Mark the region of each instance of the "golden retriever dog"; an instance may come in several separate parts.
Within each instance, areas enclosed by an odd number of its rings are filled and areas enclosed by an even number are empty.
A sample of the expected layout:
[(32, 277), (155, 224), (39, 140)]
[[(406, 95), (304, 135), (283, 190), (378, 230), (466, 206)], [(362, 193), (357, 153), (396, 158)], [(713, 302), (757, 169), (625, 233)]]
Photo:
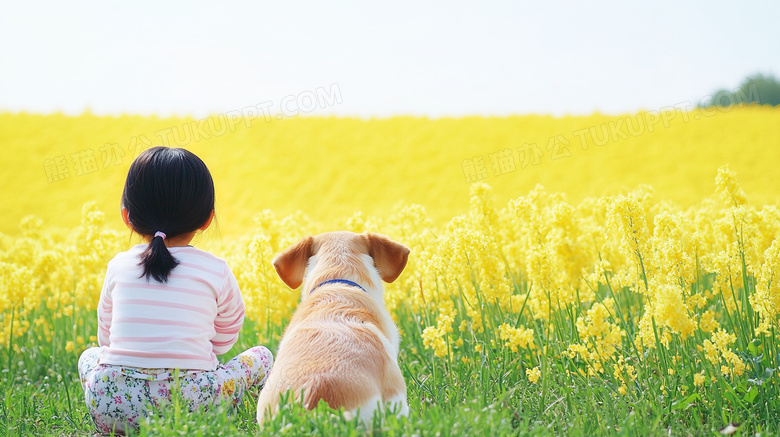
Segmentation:
[(277, 412), (281, 395), (289, 391), (297, 402), (302, 402), (307, 409), (315, 408), (320, 400), (324, 400), (333, 408), (344, 408), (349, 417), (359, 416), (363, 423), (369, 423), (376, 408), (390, 407), (399, 415), (408, 415), (407, 388), (398, 364), (399, 333), (384, 305), (382, 281), (390, 283), (399, 277), (406, 265), (410, 249), (382, 235), (373, 233), (332, 232), (306, 238), (281, 253), (272, 262), (279, 276), (292, 290), (301, 286), (301, 301), (282, 337), (273, 367), (258, 400), (257, 419), (259, 424)]

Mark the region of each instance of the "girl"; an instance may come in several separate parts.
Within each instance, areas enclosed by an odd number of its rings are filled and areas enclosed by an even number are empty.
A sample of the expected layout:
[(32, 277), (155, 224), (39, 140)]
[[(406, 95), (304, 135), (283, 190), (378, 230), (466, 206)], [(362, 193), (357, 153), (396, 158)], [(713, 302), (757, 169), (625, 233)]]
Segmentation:
[(89, 411), (100, 432), (123, 432), (130, 427), (138, 427), (139, 420), (170, 401), (171, 388), (175, 385), (191, 409), (220, 404), (224, 399), (237, 404), (246, 388), (264, 383), (272, 364), (272, 355), (267, 348), (260, 346), (249, 349), (224, 364), (219, 364), (216, 356), (228, 352), (236, 341), (244, 319), (244, 303), (234, 276), (224, 260), (189, 245), (196, 233), (208, 228), (214, 216), (215, 193), (211, 175), (205, 164), (191, 152), (179, 148), (153, 147), (141, 153), (131, 165), (123, 191), (121, 214), (126, 225), (147, 241), (115, 256), (109, 263), (98, 306), (98, 347), (89, 348), (80, 356), (78, 368)]

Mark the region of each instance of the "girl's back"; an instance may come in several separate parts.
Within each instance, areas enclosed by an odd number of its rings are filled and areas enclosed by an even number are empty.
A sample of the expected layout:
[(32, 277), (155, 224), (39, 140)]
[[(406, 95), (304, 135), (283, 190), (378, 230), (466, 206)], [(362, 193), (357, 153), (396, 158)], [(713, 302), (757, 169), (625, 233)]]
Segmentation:
[(169, 248), (170, 252), (179, 262), (164, 284), (141, 277), (142, 269), (138, 264), (138, 260), (146, 245), (137, 245), (128, 251), (118, 254), (109, 264), (99, 307), (99, 343), (105, 346), (99, 363), (149, 368), (214, 369), (218, 363), (216, 356), (227, 352), (241, 327), (244, 310), (237, 284), (225, 260), (190, 246)]

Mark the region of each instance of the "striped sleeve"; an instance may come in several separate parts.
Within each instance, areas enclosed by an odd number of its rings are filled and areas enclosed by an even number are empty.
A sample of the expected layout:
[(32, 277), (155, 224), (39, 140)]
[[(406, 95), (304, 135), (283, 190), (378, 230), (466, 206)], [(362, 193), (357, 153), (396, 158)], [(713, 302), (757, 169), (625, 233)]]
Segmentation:
[(215, 354), (220, 355), (228, 352), (237, 340), (243, 323), (245, 313), (245, 309), (242, 297), (236, 280), (233, 274), (227, 266), (226, 271), (224, 284), (217, 301), (217, 315), (215, 319), (214, 324), (216, 334), (211, 341), (213, 348)]
[(110, 268), (106, 274), (100, 296), (97, 310), (98, 326), (97, 338), (99, 346), (110, 346), (110, 330), (112, 319), (113, 302), (109, 290), (109, 285), (110, 281), (109, 274)]

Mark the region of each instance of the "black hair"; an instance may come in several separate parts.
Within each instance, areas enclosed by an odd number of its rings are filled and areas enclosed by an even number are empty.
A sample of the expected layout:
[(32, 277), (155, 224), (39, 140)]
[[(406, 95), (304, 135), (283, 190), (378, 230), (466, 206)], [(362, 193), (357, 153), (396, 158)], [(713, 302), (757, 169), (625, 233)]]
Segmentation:
[(167, 282), (169, 273), (180, 263), (170, 253), (161, 236), (153, 236), (156, 232), (163, 232), (168, 239), (197, 230), (207, 223), (214, 209), (215, 195), (212, 177), (204, 162), (193, 153), (181, 148), (153, 147), (139, 154), (130, 167), (122, 195), (122, 206), (128, 210), (128, 218), (133, 231), (144, 236), (152, 236), (150, 243), (141, 255), (142, 277), (151, 277), (160, 282)]

